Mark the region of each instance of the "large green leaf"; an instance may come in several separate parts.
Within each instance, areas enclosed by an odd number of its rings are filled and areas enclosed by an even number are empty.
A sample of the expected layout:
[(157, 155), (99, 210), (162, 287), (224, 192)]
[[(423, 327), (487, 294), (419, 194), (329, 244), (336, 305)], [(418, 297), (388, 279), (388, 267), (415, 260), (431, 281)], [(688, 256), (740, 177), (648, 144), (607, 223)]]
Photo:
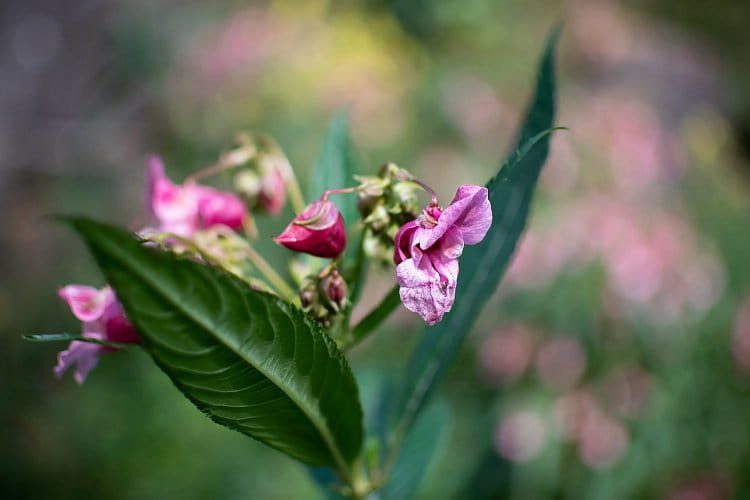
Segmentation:
[[(308, 192), (310, 200), (318, 198), (327, 190), (349, 187), (354, 184), (353, 176), (358, 173), (358, 167), (349, 135), (349, 121), (346, 111), (339, 111), (330, 121), (321, 151), (311, 173), (310, 188)], [(332, 195), (330, 199), (335, 203), (341, 212), (347, 225), (353, 224), (357, 220), (356, 197), (352, 194), (346, 195)]]
[(85, 241), (143, 339), (145, 348), (183, 394), (214, 421), (259, 440), (308, 464), (334, 467), (346, 475), (360, 448), (362, 439), (362, 415), (357, 386), (347, 362), (331, 339), (299, 310), (272, 295), (251, 289), (246, 283), (221, 270), (147, 247), (123, 230), (82, 218), (69, 220)]
[(525, 226), (536, 183), (547, 156), (549, 147), (549, 132), (554, 125), (555, 103), (554, 52), (560, 29), (555, 29), (548, 40), (538, 73), (536, 91), (528, 110), (516, 144), (515, 152), (504, 162), (498, 174), (487, 185), (493, 213), (493, 222), (483, 242), (466, 248), (460, 260), (460, 271), (455, 303), (451, 312), (447, 314), (441, 323), (425, 329), (408, 365), (404, 385), (395, 405), (396, 442), (402, 439), (448, 369), (484, 305), (497, 287)]

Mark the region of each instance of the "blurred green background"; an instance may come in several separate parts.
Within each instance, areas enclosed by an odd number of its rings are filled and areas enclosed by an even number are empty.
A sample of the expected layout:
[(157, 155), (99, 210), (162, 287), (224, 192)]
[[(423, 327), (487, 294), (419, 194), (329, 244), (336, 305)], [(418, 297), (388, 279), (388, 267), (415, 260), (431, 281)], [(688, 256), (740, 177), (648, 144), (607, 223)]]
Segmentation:
[[(604, 499), (659, 498), (682, 500), (750, 498), (750, 81), (746, 2), (449, 0), (272, 1), (240, 2), (85, 0), (58, 2), (7, 0), (0, 5), (0, 222), (0, 390), (0, 498), (170, 498), (322, 498), (303, 467), (249, 439), (213, 424), (193, 408), (142, 353), (107, 354), (83, 386), (51, 374), (60, 345), (23, 343), (22, 333), (76, 331), (79, 326), (54, 291), (67, 283), (103, 284), (92, 261), (72, 235), (42, 218), (49, 213), (84, 213), (138, 228), (148, 221), (142, 203), (146, 154), (163, 153), (173, 179), (212, 162), (237, 130), (269, 131), (282, 144), (303, 181), (317, 154), (327, 121), (337, 109), (348, 108), (364, 174), (391, 160), (416, 172), (448, 200), (458, 183), (484, 184), (504, 154), (523, 109), (547, 31), (557, 20), (565, 20), (559, 63), (559, 122), (571, 130), (555, 134), (530, 226), (512, 266), (441, 392), (450, 422), (417, 496), (421, 498)], [(383, 378), (398, 374), (420, 321), (402, 310), (352, 355), (365, 395), (375, 393)], [(372, 302), (393, 282), (387, 269), (371, 276)], [(277, 220), (260, 219), (261, 234), (269, 236), (283, 226), (289, 213)], [(279, 266), (284, 256), (267, 239), (260, 249)]]

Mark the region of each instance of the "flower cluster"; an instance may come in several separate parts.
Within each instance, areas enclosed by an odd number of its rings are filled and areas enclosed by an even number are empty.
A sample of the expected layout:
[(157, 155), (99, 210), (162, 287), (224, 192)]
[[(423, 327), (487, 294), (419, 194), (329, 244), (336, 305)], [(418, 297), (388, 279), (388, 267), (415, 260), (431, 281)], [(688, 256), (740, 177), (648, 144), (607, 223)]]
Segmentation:
[(358, 208), (363, 218), (363, 223), (365, 230), (363, 247), (367, 256), (386, 264), (391, 262), (393, 242), (397, 232), (403, 225), (415, 219), (420, 209), (417, 196), (418, 185), (409, 181), (410, 175), (392, 163), (387, 163), (381, 169), (377, 176), (363, 176), (357, 177), (360, 183), (358, 190)]
[[(391, 163), (384, 165), (377, 176), (360, 177), (358, 186), (327, 190), (318, 200), (304, 206), (286, 158), (270, 138), (242, 135), (235, 149), (221, 155), (217, 163), (191, 175), (180, 185), (166, 175), (163, 161), (155, 155), (149, 159), (146, 189), (146, 206), (153, 219), (151, 226), (138, 232), (147, 242), (219, 266), (245, 280), (249, 286), (275, 293), (298, 306), (339, 341), (349, 332), (348, 319), (352, 302), (346, 280), (358, 280), (365, 258), (382, 262), (386, 256), (396, 264), (396, 279), (403, 304), (430, 325), (436, 324), (453, 305), (458, 275), (458, 261), (464, 245), (476, 244), (483, 239), (491, 224), (492, 216), (486, 188), (469, 185), (460, 186), (452, 202), (444, 209), (439, 206), (434, 192), (406, 171)], [(83, 322), (83, 337), (96, 342), (73, 341), (67, 350), (61, 352), (55, 372), (59, 377), (71, 366), (76, 365), (75, 379), (81, 384), (102, 353), (118, 349), (119, 344), (139, 342), (139, 337), (109, 285), (100, 290), (82, 285), (70, 285), (60, 290), (60, 296), (69, 304), (74, 315)], [(288, 194), (298, 214), (274, 241), (292, 251), (331, 260), (322, 270), (313, 272), (310, 267), (301, 277), (296, 291), (253, 249), (251, 242), (257, 235), (251, 211), (279, 214)], [(334, 195), (356, 194), (362, 219), (352, 230), (362, 231), (359, 261), (353, 264), (342, 258), (347, 242), (347, 229), (341, 213), (327, 197)], [(197, 182), (205, 177), (232, 169), (234, 173), (234, 192), (220, 190)], [(431, 202), (420, 212), (417, 195), (420, 188), (431, 195)]]

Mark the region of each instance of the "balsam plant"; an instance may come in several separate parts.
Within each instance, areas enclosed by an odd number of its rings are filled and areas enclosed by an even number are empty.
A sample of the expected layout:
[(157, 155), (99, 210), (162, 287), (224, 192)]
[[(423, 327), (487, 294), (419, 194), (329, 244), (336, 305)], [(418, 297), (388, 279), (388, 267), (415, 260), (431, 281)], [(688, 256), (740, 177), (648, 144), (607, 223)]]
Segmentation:
[[(535, 186), (549, 149), (549, 135), (554, 126), (554, 83), (553, 56), (557, 30), (548, 41), (537, 76), (536, 89), (513, 150), (487, 186), (461, 185), (452, 201), (444, 206), (427, 183), (392, 163), (386, 163), (376, 175), (360, 176), (353, 166), (345, 115), (336, 116), (329, 130), (323, 156), (313, 175), (313, 190), (323, 195), (306, 205), (290, 165), (280, 147), (266, 135), (239, 134), (235, 148), (220, 156), (217, 163), (192, 175), (179, 185), (167, 178), (160, 158), (149, 161), (147, 198), (153, 224), (134, 233), (80, 216), (62, 219), (82, 237), (107, 280), (104, 289), (69, 284), (58, 292), (84, 326), (80, 335), (44, 334), (26, 336), (33, 341), (71, 340), (69, 348), (60, 353), (55, 371), (58, 376), (74, 365), (76, 382), (82, 383), (104, 353), (122, 349), (142, 348), (191, 402), (215, 422), (250, 436), (310, 466), (312, 475), (330, 497), (365, 498), (377, 491), (380, 498), (408, 498), (417, 486), (431, 453), (408, 451), (410, 441), (430, 432), (433, 417), (415, 425), (481, 310), (497, 286), (525, 225)], [(372, 333), (400, 303), (421, 316), (427, 325), (418, 340), (401, 382), (380, 405), (387, 409), (377, 429), (365, 429), (358, 387), (345, 353)], [(253, 242), (258, 236), (251, 213), (261, 211), (277, 216), (288, 198), (297, 215), (274, 241), (294, 252), (290, 262), (292, 285), (254, 250)], [(351, 323), (351, 311), (361, 295), (367, 264), (395, 266), (395, 286), (378, 305), (357, 324)], [(216, 173), (232, 172), (235, 192), (221, 191), (200, 182)], [(331, 200), (335, 197), (357, 197), (337, 205)], [(421, 190), (430, 200), (420, 205)]]

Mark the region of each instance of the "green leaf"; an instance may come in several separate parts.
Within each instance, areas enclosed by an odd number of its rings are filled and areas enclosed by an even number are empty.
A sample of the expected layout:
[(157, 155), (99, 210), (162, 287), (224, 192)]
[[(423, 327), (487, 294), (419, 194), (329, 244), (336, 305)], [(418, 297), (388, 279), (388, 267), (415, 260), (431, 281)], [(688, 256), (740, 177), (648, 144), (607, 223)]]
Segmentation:
[[(327, 190), (344, 188), (354, 186), (353, 176), (359, 171), (349, 136), (349, 123), (347, 113), (340, 110), (331, 120), (328, 127), (322, 150), (312, 171), (310, 186), (308, 193), (310, 199), (317, 199)], [(356, 196), (352, 194), (340, 194), (329, 197), (340, 210), (348, 227), (357, 220)]]
[(357, 386), (346, 360), (329, 337), (300, 311), (272, 295), (252, 289), (241, 280), (218, 269), (147, 247), (123, 230), (82, 218), (73, 218), (70, 223), (84, 239), (143, 340), (145, 348), (183, 394), (214, 421), (259, 440), (305, 463), (336, 468), (346, 477), (349, 473), (349, 465), (357, 456), (362, 440), (362, 415)]
[(512, 255), (525, 226), (536, 183), (547, 156), (549, 148), (549, 132), (554, 125), (555, 103), (554, 51), (559, 34), (557, 27), (549, 37), (538, 73), (535, 94), (529, 107), (517, 141), (516, 151), (503, 164), (498, 174), (487, 185), (493, 213), (493, 222), (484, 240), (478, 245), (466, 247), (460, 260), (460, 272), (454, 306), (441, 323), (425, 329), (407, 367), (404, 385), (395, 405), (396, 445), (411, 426), (448, 369), (481, 310), (496, 288)]
[(449, 412), (447, 407), (443, 404), (432, 404), (418, 419), (406, 438), (390, 473), (387, 484), (382, 488), (380, 498), (384, 500), (408, 500), (413, 498), (430, 465), (434, 460), (447, 432)]

